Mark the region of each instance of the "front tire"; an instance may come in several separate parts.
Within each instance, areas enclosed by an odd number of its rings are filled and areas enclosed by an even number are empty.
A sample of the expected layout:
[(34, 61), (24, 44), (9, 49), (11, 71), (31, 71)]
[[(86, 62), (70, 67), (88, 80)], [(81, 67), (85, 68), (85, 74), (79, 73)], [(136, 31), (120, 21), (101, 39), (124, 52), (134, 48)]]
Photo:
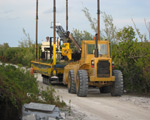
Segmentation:
[(86, 70), (79, 70), (77, 73), (76, 86), (76, 88), (77, 96), (82, 97), (86, 97), (88, 93), (88, 74)]
[(75, 95), (76, 91), (76, 86), (75, 81), (74, 70), (70, 70), (68, 76), (68, 92), (70, 93), (74, 93)]
[(111, 91), (111, 95), (114, 96), (121, 96), (123, 93), (123, 76), (121, 71), (119, 70), (113, 70), (113, 72), (115, 76), (115, 81), (112, 86)]

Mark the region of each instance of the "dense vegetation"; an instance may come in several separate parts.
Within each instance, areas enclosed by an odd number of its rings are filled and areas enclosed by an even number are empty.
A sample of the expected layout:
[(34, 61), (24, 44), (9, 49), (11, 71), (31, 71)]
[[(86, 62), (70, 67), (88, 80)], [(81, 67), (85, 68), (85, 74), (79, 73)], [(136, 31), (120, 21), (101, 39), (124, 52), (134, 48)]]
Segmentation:
[(32, 75), (30, 75), (29, 71), (26, 71), (20, 68), (17, 68), (13, 66), (7, 65), (9, 66), (4, 65), (0, 65), (0, 119), (5, 120), (18, 120), (19, 117), (21, 113), (21, 108), (24, 103), (35, 102), (46, 103), (50, 104), (54, 104), (60, 107), (64, 106), (66, 104), (62, 101), (60, 101), (59, 97), (55, 96), (55, 90), (51, 87), (47, 88), (47, 90), (39, 90), (38, 88), (38, 84), (35, 77)]
[(22, 64), (24, 66), (30, 66), (30, 61), (33, 60), (34, 56), (34, 50), (33, 48), (29, 48), (13, 47), (8, 47), (4, 49), (4, 48), (3, 44), (0, 48), (0, 57), (1, 61), (9, 63), (18, 64)]
[[(117, 69), (119, 69), (123, 72), (124, 82), (124, 89), (128, 91), (126, 92), (145, 94), (150, 94), (150, 54), (149, 56), (150, 50), (150, 23), (145, 20), (145, 26), (148, 31), (149, 37), (149, 41), (145, 34), (141, 34), (140, 30), (137, 27), (133, 19), (131, 19), (133, 23), (134, 29), (130, 26), (127, 26), (121, 29), (117, 29), (117, 28), (113, 23), (113, 17), (101, 11), (101, 15), (103, 19), (102, 24), (103, 22), (104, 26), (100, 33), (101, 35), (101, 40), (105, 40), (106, 39), (113, 43), (113, 47), (112, 51), (113, 55), (113, 60)], [(91, 26), (91, 28), (96, 34), (97, 30), (97, 24), (96, 19), (91, 17), (89, 10), (86, 8), (84, 8), (83, 11), (89, 22)]]
[(125, 89), (129, 92), (140, 93), (149, 94), (150, 92), (150, 52), (150, 44), (147, 40), (140, 42), (137, 41), (139, 40), (135, 37), (135, 33), (133, 28), (131, 27), (125, 27), (117, 33), (118, 40), (122, 41), (118, 43), (113, 45), (113, 59), (115, 63), (116, 67), (116, 68), (120, 69), (123, 73), (124, 79), (124, 83)]
[(26, 33), (24, 29), (23, 28), (23, 32), (25, 36), (24, 40), (20, 41), (19, 42), (19, 46), (17, 47), (9, 47), (8, 43), (4, 43), (3, 45), (0, 45), (0, 60), (3, 62), (11, 63), (16, 64), (21, 64), (21, 65), (30, 67), (30, 61), (34, 59), (35, 53), (35, 47), (31, 39), (30, 40), (30, 35)]

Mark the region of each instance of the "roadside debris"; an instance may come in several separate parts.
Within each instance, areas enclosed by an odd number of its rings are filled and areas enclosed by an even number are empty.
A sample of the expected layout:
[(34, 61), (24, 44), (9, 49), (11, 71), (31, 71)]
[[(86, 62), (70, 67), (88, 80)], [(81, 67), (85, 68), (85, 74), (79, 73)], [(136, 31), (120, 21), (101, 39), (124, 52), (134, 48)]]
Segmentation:
[[(23, 108), (22, 109), (22, 120), (63, 120), (65, 119), (65, 115), (60, 112), (59, 108), (54, 105), (43, 104), (35, 103), (30, 103), (28, 104), (24, 104)], [(63, 117), (61, 116), (62, 114), (63, 116)]]

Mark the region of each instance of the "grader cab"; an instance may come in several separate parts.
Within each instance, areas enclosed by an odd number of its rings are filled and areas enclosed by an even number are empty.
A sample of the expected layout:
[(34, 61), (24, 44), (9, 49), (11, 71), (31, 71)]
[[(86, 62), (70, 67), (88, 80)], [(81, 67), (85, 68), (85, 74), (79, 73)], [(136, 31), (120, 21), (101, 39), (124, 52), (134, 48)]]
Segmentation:
[(99, 88), (101, 93), (106, 93), (111, 92), (111, 95), (114, 96), (121, 96), (123, 93), (123, 79), (121, 71), (117, 70), (113, 70), (112, 65), (111, 47), (111, 43), (108, 41), (98, 41), (90, 40), (92, 41), (86, 40), (88, 41), (82, 41), (82, 49), (81, 58), (79, 62), (72, 62), (67, 65), (64, 70), (64, 84), (68, 84), (68, 92), (71, 93), (77, 93), (78, 96), (83, 97), (87, 96), (89, 86), (94, 86)]

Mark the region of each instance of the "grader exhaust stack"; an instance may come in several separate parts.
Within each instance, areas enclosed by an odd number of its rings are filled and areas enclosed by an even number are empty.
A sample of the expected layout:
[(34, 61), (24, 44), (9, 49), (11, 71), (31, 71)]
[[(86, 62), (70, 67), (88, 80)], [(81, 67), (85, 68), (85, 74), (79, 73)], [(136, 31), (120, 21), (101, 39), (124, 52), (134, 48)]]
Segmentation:
[(99, 54), (98, 51), (98, 42), (100, 39), (100, 2), (101, 1), (97, 0), (97, 23), (98, 27), (97, 25), (98, 31), (98, 32), (95, 36), (95, 57), (97, 58)]
[(98, 34), (96, 34), (95, 41), (95, 56), (97, 59), (99, 54), (98, 51)]

